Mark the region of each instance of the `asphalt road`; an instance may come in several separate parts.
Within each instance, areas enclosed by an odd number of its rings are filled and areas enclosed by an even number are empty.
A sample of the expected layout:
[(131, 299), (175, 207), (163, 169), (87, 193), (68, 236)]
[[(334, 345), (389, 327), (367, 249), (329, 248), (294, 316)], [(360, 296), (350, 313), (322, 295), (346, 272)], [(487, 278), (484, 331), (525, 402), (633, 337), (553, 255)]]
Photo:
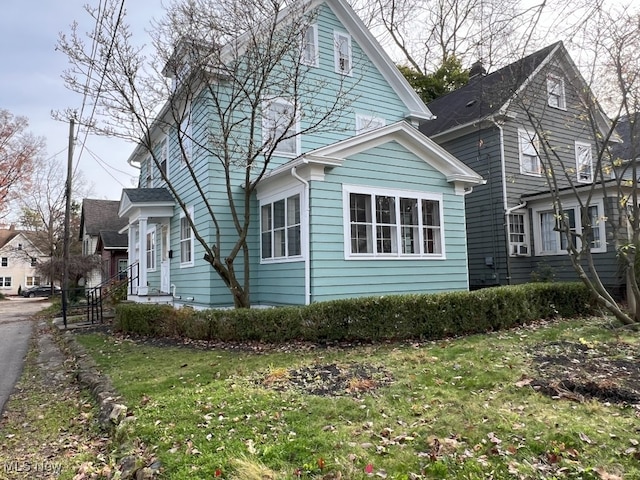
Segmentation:
[(5, 405), (22, 371), (24, 360), (27, 352), (32, 331), (32, 323), (31, 316), (51, 304), (43, 298), (28, 299), (20, 297), (11, 297), (10, 299), (0, 301), (0, 414), (4, 409)]

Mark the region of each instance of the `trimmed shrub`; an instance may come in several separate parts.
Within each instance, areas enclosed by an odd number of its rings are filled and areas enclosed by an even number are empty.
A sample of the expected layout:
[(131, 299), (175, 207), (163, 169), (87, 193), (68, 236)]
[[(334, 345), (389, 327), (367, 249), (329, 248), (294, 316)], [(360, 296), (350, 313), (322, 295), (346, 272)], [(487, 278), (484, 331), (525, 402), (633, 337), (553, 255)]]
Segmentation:
[(315, 303), (308, 306), (259, 309), (215, 310), (197, 311), (187, 307), (178, 309), (165, 305), (135, 304), (129, 303), (117, 305), (115, 328), (122, 331), (145, 335), (191, 338), (197, 340), (282, 342), (301, 340), (317, 342), (434, 339), (500, 330), (558, 316), (569, 317), (589, 315), (596, 310), (587, 287), (580, 283), (533, 283), (525, 285), (497, 287), (468, 292), (454, 292), (435, 294), (366, 297)]

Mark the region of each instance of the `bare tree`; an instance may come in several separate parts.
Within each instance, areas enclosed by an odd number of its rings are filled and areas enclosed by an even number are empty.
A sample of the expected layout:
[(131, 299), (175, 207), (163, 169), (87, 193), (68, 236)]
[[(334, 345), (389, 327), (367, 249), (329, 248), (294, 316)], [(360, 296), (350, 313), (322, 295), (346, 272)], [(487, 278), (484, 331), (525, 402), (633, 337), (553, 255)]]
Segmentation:
[[(62, 271), (59, 267), (62, 259), (64, 230), (64, 220), (66, 204), (65, 193), (66, 170), (56, 159), (50, 159), (40, 163), (38, 168), (32, 175), (30, 188), (17, 194), (16, 206), (21, 210), (20, 223), (22, 228), (33, 233), (30, 237), (37, 243), (37, 247), (52, 259), (45, 264), (38, 264), (37, 268), (40, 274), (49, 278), (60, 280)], [(74, 187), (73, 196), (78, 199), (89, 196), (90, 189), (84, 180), (81, 172), (77, 172), (72, 181)], [(74, 238), (78, 239), (79, 219), (79, 201), (74, 201), (72, 207), (73, 229), (75, 233)], [(74, 265), (88, 262), (81, 259), (81, 245), (77, 241), (72, 243), (74, 260)]]
[(432, 74), (455, 58), (467, 67), (480, 60), (487, 72), (520, 58), (524, 52), (530, 52), (557, 39), (572, 38), (582, 31), (585, 22), (598, 10), (604, 0), (541, 0), (537, 2), (518, 0), (360, 0), (359, 4), (364, 16), (369, 19), (369, 24), (385, 48), (390, 51), (398, 64), (403, 65), (422, 75)]
[(28, 121), (25, 117), (15, 116), (5, 109), (0, 109), (0, 217), (6, 212), (9, 202), (14, 199), (17, 193), (28, 188), (32, 173), (39, 158), (44, 148), (44, 139), (35, 136), (27, 131), (28, 127)]
[[(639, 174), (638, 167), (640, 139), (640, 130), (637, 124), (640, 101), (640, 64), (637, 53), (640, 48), (640, 10), (622, 7), (614, 10), (600, 9), (592, 19), (588, 47), (593, 54), (591, 67), (584, 70), (589, 88), (582, 88), (582, 80), (569, 77), (564, 84), (567, 89), (567, 109), (576, 114), (561, 128), (578, 133), (586, 126), (594, 143), (593, 164), (584, 164), (585, 172), (575, 158), (565, 154), (568, 146), (563, 145), (557, 133), (559, 128), (551, 129), (545, 116), (548, 112), (538, 100), (547, 94), (547, 85), (538, 85), (540, 91), (535, 95), (535, 86), (530, 86), (517, 97), (517, 105), (525, 114), (524, 123), (534, 127), (538, 140), (538, 151), (551, 196), (557, 229), (561, 234), (572, 265), (579, 277), (590, 289), (599, 303), (624, 324), (640, 323), (637, 250), (640, 246), (640, 214), (638, 184)], [(605, 242), (615, 247), (620, 268), (624, 273), (627, 285), (627, 306), (616, 302), (616, 296), (605, 283), (592, 251), (595, 245)], [(603, 198), (604, 214), (595, 219), (589, 207), (596, 198)], [(567, 207), (569, 202), (578, 204), (582, 232), (576, 232), (576, 220)], [(604, 221), (610, 234), (607, 239), (596, 238), (597, 225)], [(608, 108), (608, 117), (593, 93), (605, 91), (604, 102)], [(579, 181), (582, 174), (587, 181)]]
[[(188, 219), (196, 239), (205, 251), (205, 257), (229, 289), (237, 307), (248, 307), (250, 303), (250, 250), (247, 240), (252, 220), (250, 207), (258, 182), (266, 175), (276, 154), (296, 143), (299, 136), (309, 133), (342, 129), (353, 98), (352, 90), (359, 80), (356, 75), (332, 85), (310, 67), (315, 61), (315, 52), (305, 49), (305, 35), (317, 14), (304, 2), (292, 2), (285, 10), (283, 1), (200, 0), (176, 1), (170, 4), (164, 17), (153, 25), (153, 54), (145, 56), (143, 49), (135, 46), (119, 3), (111, 0), (104, 10), (88, 10), (101, 28), (90, 36), (94, 49), (87, 48), (76, 29), (60, 39), (59, 48), (66, 53), (73, 67), (65, 76), (68, 87), (91, 96), (96, 106), (96, 115), (92, 121), (82, 120), (95, 131), (138, 141), (138, 153), (150, 155), (156, 168)], [(168, 176), (155, 142), (158, 132), (176, 133), (176, 151), (189, 179), (189, 191)], [(188, 215), (186, 195), (196, 192), (214, 233), (209, 235)], [(210, 195), (210, 180), (226, 197), (224, 210)], [(207, 165), (214, 165), (221, 172), (213, 178), (205, 173)], [(232, 236), (222, 226), (229, 221), (233, 226)], [(277, 107), (278, 115), (267, 115)], [(260, 129), (264, 121), (270, 128)], [(263, 138), (261, 131), (271, 133)]]

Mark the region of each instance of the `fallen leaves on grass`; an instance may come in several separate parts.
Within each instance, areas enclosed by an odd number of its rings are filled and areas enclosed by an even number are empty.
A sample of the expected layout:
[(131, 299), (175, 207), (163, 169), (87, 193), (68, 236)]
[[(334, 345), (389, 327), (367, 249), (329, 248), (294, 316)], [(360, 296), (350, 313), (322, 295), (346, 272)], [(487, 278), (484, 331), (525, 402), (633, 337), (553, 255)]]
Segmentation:
[(259, 383), (266, 387), (281, 391), (289, 389), (295, 389), (311, 395), (330, 396), (352, 395), (356, 396), (363, 393), (369, 393), (380, 387), (390, 384), (392, 380), (391, 375), (382, 367), (360, 363), (354, 363), (343, 365), (333, 364), (321, 364), (306, 366), (295, 369), (271, 369), (267, 372), (258, 374)]

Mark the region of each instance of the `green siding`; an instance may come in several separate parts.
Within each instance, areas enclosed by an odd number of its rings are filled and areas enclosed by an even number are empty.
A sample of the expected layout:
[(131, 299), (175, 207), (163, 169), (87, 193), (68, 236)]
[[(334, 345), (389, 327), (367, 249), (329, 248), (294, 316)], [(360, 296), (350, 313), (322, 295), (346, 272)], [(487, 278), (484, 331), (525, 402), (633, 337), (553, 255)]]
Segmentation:
[[(466, 244), (464, 228), (464, 198), (452, 193), (453, 188), (440, 173), (396, 143), (392, 142), (348, 158), (343, 166), (335, 168), (328, 173), (324, 182), (312, 181), (311, 258), (312, 284), (311, 291), (313, 301), (318, 301), (357, 296), (431, 292), (467, 289)], [(345, 260), (344, 243), (343, 194), (343, 184), (356, 185), (443, 194), (445, 242), (446, 259), (399, 259)]]
[[(388, 145), (354, 157), (328, 174), (326, 182), (312, 182), (311, 268), (313, 301), (370, 293), (382, 294), (398, 292), (467, 289), (464, 228), (464, 198), (452, 194), (452, 188), (439, 173), (396, 145)], [(342, 183), (443, 193), (445, 206), (446, 260), (405, 260), (366, 262), (345, 262), (343, 248), (342, 199)], [(347, 31), (330, 8), (324, 3), (318, 10), (319, 67), (306, 71), (306, 92), (300, 103), (301, 129), (307, 130), (315, 113), (325, 109), (339, 98), (345, 97), (347, 103), (333, 113), (327, 126), (306, 132), (301, 139), (302, 154), (354, 136), (356, 113), (384, 118), (387, 125), (400, 121), (408, 114), (408, 109), (352, 37), (353, 76), (343, 76), (334, 72), (334, 31)], [(250, 252), (251, 301), (255, 304), (300, 304), (305, 302), (304, 262), (259, 263), (259, 212), (257, 199), (253, 198), (250, 205), (252, 225), (247, 240)], [(204, 248), (195, 241), (194, 266), (180, 269), (180, 208), (177, 204), (170, 224), (173, 255), (171, 262), (171, 281), (182, 300), (193, 296), (193, 306), (232, 306), (233, 300), (228, 289), (213, 268), (203, 260)], [(207, 201), (215, 213), (223, 237), (222, 256), (226, 256), (238, 235), (231, 216), (221, 165), (212, 153), (194, 145), (193, 165)], [(169, 176), (185, 205), (194, 207), (194, 218), (199, 234), (211, 245), (215, 240), (216, 229), (202, 199), (186, 169), (180, 168), (175, 129), (169, 133)], [(192, 103), (193, 133), (196, 145), (219, 137), (218, 120), (207, 92), (203, 91)], [(233, 198), (239, 209), (243, 208), (244, 167), (240, 166), (232, 172)], [(248, 128), (246, 124), (231, 137), (242, 147), (248, 143)], [(244, 264), (239, 255), (235, 262), (236, 273), (242, 274)], [(292, 159), (272, 158), (271, 169)], [(239, 121), (245, 116), (241, 107), (233, 111)], [(375, 292), (370, 289), (371, 278), (377, 279)], [(148, 278), (159, 285), (159, 273)]]

